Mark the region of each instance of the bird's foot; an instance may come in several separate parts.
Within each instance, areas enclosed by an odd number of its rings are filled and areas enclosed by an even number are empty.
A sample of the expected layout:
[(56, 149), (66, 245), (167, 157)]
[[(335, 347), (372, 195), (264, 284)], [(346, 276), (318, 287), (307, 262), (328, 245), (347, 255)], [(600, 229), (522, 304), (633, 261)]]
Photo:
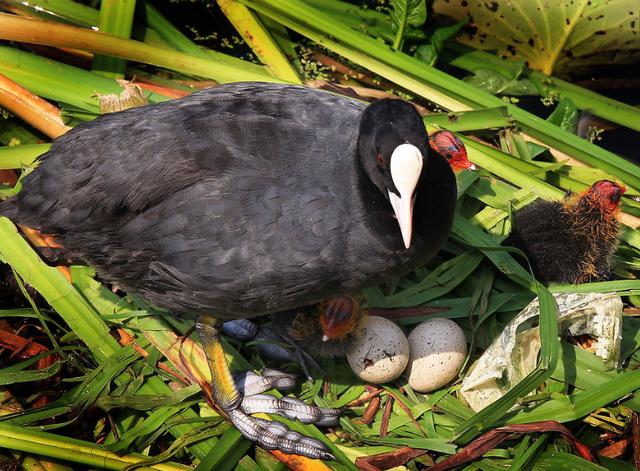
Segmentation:
[(310, 423), (321, 426), (332, 426), (338, 423), (340, 413), (339, 409), (323, 408), (309, 405), (299, 399), (291, 397), (278, 398), (261, 393), (273, 388), (280, 389), (290, 389), (295, 383), (295, 376), (272, 369), (264, 369), (261, 375), (248, 371), (234, 376), (237, 388), (243, 396), (240, 405), (230, 410), (225, 410), (232, 422), (245, 437), (257, 443), (267, 449), (278, 449), (284, 452), (303, 455), (308, 457), (328, 460), (335, 459), (327, 446), (319, 440), (305, 436), (291, 430), (282, 423), (253, 417), (250, 414), (265, 413), (279, 415), (291, 420), (298, 420), (304, 423)]
[(201, 340), (211, 373), (211, 402), (226, 415), (237, 429), (247, 438), (268, 449), (277, 449), (287, 453), (293, 453), (313, 458), (328, 460), (335, 459), (327, 445), (316, 439), (307, 437), (291, 430), (281, 423), (254, 417), (248, 414), (259, 412), (270, 412), (294, 419), (328, 425), (338, 423), (339, 410), (318, 408), (304, 403), (296, 399), (288, 398), (278, 399), (267, 396), (262, 398), (254, 396), (272, 388), (290, 388), (294, 383), (294, 376), (268, 369), (263, 375), (248, 373), (234, 378), (229, 370), (221, 340), (222, 323), (218, 319), (205, 315), (199, 315), (195, 326)]
[(236, 319), (234, 320), (223, 322), (222, 329), (225, 334), (236, 339), (244, 342), (253, 340), (257, 334), (259, 329), (257, 324), (248, 319)]
[(251, 371), (244, 372), (234, 376), (235, 381), (239, 391), (243, 396), (241, 407), (247, 414), (262, 413), (267, 413), (280, 415), (291, 420), (298, 420), (303, 423), (324, 426), (334, 426), (338, 424), (340, 413), (340, 409), (325, 408), (309, 405), (295, 397), (285, 397), (279, 398), (261, 393), (270, 389), (287, 390), (295, 385), (295, 376), (290, 374), (266, 368), (259, 375)]
[[(326, 377), (326, 373), (313, 357), (304, 349), (302, 345), (286, 333), (279, 332), (268, 325), (261, 328), (258, 335), (259, 338), (268, 341), (259, 346), (259, 351), (268, 357), (276, 348), (283, 351), (287, 352), (291, 361), (299, 365), (308, 381), (313, 383), (313, 377), (310, 372), (312, 368), (318, 371), (324, 377)], [(281, 347), (279, 344), (286, 345), (288, 348)], [(272, 343), (268, 343), (270, 339)]]
[(269, 450), (279, 450), (291, 454), (296, 454), (316, 459), (329, 460), (336, 460), (328, 447), (323, 442), (291, 430), (285, 425), (280, 422), (251, 417), (244, 412), (239, 408), (227, 411), (228, 416), (232, 423), (241, 433), (246, 438)]
[(236, 339), (244, 342), (254, 340), (258, 342), (258, 349), (265, 359), (283, 363), (291, 362), (299, 365), (308, 381), (312, 382), (313, 378), (310, 372), (312, 368), (318, 370), (323, 376), (327, 375), (312, 356), (308, 354), (300, 344), (287, 335), (278, 331), (269, 325), (264, 325), (259, 328), (256, 324), (247, 319), (237, 319), (239, 320), (228, 321), (223, 324), (223, 330), (225, 334)]

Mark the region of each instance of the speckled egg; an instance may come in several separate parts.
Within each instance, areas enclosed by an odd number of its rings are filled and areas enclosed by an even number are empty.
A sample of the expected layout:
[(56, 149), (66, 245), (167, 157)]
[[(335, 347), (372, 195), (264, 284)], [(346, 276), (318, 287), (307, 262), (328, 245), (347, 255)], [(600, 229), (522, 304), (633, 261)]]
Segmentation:
[(427, 392), (435, 390), (447, 384), (457, 376), (464, 362), (467, 352), (467, 346), (466, 339), (462, 330), (456, 323), (448, 319), (440, 318), (436, 318), (423, 322), (415, 327), (408, 337), (410, 352), (410, 359), (406, 374), (408, 378), (408, 382), (412, 389), (419, 392)]
[(384, 318), (376, 316), (370, 316), (365, 320), (363, 333), (347, 353), (347, 359), (354, 373), (364, 381), (379, 384), (391, 381), (399, 377), (407, 366), (409, 358), (409, 343), (401, 329), (394, 323)]

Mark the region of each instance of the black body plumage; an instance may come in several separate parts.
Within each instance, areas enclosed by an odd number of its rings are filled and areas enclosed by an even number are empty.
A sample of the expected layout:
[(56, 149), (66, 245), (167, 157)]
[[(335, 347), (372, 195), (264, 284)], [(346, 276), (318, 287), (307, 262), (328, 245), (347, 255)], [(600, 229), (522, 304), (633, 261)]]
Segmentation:
[[(106, 115), (79, 126), (55, 141), (36, 170), (25, 177), (22, 192), (0, 206), (0, 214), (54, 236), (72, 256), (93, 265), (102, 277), (156, 305), (180, 313), (207, 313), (220, 318), (249, 317), (310, 304), (324, 297), (358, 290), (388, 277), (405, 273), (432, 258), (449, 234), (455, 202), (456, 180), (443, 157), (427, 154), (427, 137), (418, 114), (408, 103), (386, 100), (373, 104), (381, 112), (364, 114), (366, 104), (346, 97), (299, 86), (253, 83), (218, 86), (178, 100)], [(398, 224), (382, 186), (389, 183), (376, 166), (376, 153), (391, 148), (410, 141), (426, 156), (414, 206), (414, 233), (411, 249), (404, 248)]]
[[(538, 200), (513, 213), (513, 227), (512, 232), (505, 243), (520, 248), (527, 256), (536, 277), (542, 282), (569, 282), (568, 278), (573, 278), (585, 249), (583, 241), (575, 240), (571, 233), (570, 228), (566, 223), (566, 216), (562, 210), (562, 204), (558, 201)], [(567, 245), (565, 241), (573, 242)]]
[(600, 201), (587, 193), (586, 195), (568, 196), (562, 201), (553, 201), (537, 200), (514, 213), (512, 231), (505, 243), (519, 248), (526, 254), (536, 278), (546, 283), (580, 283), (605, 279), (612, 274), (614, 262), (614, 254), (618, 245), (619, 227), (614, 214), (604, 209)]

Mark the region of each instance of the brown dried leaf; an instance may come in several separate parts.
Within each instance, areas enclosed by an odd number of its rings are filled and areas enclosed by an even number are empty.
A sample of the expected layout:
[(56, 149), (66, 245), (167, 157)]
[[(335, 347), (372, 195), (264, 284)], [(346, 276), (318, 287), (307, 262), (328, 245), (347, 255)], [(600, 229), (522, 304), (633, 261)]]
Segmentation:
[(512, 438), (518, 434), (540, 432), (555, 432), (560, 433), (566, 437), (572, 444), (580, 456), (588, 461), (595, 462), (595, 457), (589, 448), (577, 440), (566, 427), (555, 421), (542, 421), (526, 424), (519, 424), (501, 427), (488, 432), (482, 435), (457, 453), (438, 463), (429, 470), (432, 471), (445, 471), (467, 463), (482, 457), (485, 453), (494, 448), (504, 441)]
[(380, 471), (389, 469), (397, 466), (401, 466), (405, 464), (410, 460), (423, 455), (426, 454), (426, 450), (415, 449), (408, 447), (403, 447), (393, 451), (364, 457), (357, 458), (355, 463), (358, 468), (364, 471)]

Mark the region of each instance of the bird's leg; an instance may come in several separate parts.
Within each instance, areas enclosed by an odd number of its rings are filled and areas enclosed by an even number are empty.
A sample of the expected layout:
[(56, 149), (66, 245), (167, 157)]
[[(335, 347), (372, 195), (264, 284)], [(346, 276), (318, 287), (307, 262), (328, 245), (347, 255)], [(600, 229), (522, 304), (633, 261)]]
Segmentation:
[(221, 341), (221, 335), (222, 323), (214, 317), (200, 315), (196, 322), (196, 330), (202, 343), (212, 376), (212, 398), (215, 403), (244, 437), (267, 449), (278, 449), (287, 453), (293, 453), (309, 457), (330, 460), (335, 459), (327, 446), (320, 441), (300, 434), (290, 430), (282, 423), (251, 417), (242, 408), (243, 398), (238, 389), (230, 372), (224, 353)]
[[(247, 319), (237, 319), (239, 320), (228, 321), (223, 323), (223, 331), (225, 335), (229, 336), (241, 341), (257, 340), (260, 342), (258, 348), (262, 355), (268, 359), (273, 361), (288, 362), (296, 362), (301, 368), (305, 376), (309, 382), (313, 381), (309, 366), (318, 370), (326, 378), (326, 374), (314, 358), (305, 351), (302, 346), (288, 335), (273, 328), (268, 325), (262, 325), (258, 331), (258, 325)], [(277, 341), (286, 344), (288, 348), (278, 345)], [(277, 389), (281, 389), (277, 386), (273, 385)]]
[(312, 356), (307, 353), (302, 346), (288, 335), (281, 332), (274, 332), (279, 338), (289, 346), (295, 359), (300, 366), (308, 381), (312, 383), (313, 379), (310, 373), (309, 365), (321, 373), (323, 377), (327, 376), (325, 372)]

